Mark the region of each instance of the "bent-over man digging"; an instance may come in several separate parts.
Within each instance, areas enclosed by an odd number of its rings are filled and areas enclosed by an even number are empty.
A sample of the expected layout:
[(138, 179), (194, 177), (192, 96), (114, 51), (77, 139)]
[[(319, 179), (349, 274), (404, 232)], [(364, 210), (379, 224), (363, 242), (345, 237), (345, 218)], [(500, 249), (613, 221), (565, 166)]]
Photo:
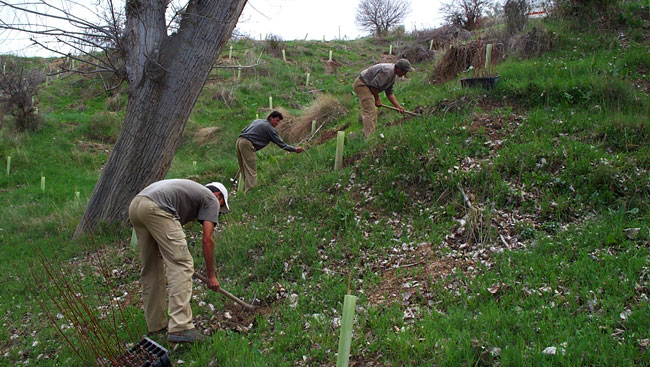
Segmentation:
[[(203, 256), (205, 261), (209, 288), (218, 292), (220, 285), (215, 274), (213, 232), (220, 214), (228, 212), (228, 192), (222, 183), (214, 182), (204, 185), (185, 179), (169, 179), (153, 183), (136, 195), (129, 206), (129, 218), (135, 230), (142, 260), (141, 281), (143, 292), (143, 307), (149, 333), (153, 334), (168, 331), (167, 340), (174, 343), (204, 341), (209, 338), (196, 330), (193, 323), (190, 302), (192, 293), (193, 259), (187, 245), (182, 225), (197, 219), (203, 226), (202, 242)], [(165, 314), (167, 297), (169, 321)], [(165, 283), (165, 271), (167, 278)]]
[(397, 110), (401, 113), (405, 112), (404, 108), (398, 102), (393, 92), (394, 83), (396, 76), (404, 76), (410, 71), (414, 71), (409, 61), (405, 59), (401, 59), (394, 63), (382, 63), (374, 65), (362, 71), (353, 84), (354, 93), (358, 96), (360, 102), (364, 136), (369, 137), (375, 130), (377, 115), (376, 107), (381, 107), (382, 105), (379, 95), (383, 90), (389, 100)]

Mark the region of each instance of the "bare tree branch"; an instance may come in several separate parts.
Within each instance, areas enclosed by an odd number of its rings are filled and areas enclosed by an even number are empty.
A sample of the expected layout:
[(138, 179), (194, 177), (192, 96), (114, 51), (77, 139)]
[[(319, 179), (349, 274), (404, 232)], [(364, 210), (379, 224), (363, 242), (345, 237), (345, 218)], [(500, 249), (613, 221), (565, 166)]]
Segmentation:
[(488, 3), (488, 0), (451, 0), (450, 2), (442, 5), (441, 10), (445, 15), (445, 20), (450, 24), (469, 31), (477, 29), (479, 27), (481, 18), (485, 8)]
[(399, 24), (406, 16), (410, 11), (410, 2), (407, 0), (361, 0), (357, 9), (355, 19), (357, 24), (363, 29), (374, 35), (381, 37), (386, 35), (390, 29)]

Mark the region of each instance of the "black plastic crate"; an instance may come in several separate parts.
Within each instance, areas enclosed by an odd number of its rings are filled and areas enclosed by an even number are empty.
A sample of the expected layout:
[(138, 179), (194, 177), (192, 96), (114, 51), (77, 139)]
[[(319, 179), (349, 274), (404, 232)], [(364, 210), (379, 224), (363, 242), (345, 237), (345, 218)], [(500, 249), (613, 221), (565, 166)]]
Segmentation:
[(171, 363), (169, 358), (167, 349), (164, 348), (154, 341), (146, 337), (144, 338), (129, 350), (129, 351), (119, 358), (117, 366), (132, 367), (171, 367)]

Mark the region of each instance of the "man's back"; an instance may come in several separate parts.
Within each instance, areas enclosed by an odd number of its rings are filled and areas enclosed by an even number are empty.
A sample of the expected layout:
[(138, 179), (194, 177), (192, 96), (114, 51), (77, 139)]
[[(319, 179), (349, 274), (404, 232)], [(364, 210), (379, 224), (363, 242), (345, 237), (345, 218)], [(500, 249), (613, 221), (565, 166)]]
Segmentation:
[(184, 179), (171, 179), (167, 180), (163, 180), (153, 183), (140, 192), (137, 196), (144, 196), (150, 199), (154, 202), (162, 209), (172, 214), (183, 224), (198, 219), (202, 221), (208, 220), (216, 224), (218, 219), (220, 206), (218, 201), (212, 192), (206, 187), (193, 181)]

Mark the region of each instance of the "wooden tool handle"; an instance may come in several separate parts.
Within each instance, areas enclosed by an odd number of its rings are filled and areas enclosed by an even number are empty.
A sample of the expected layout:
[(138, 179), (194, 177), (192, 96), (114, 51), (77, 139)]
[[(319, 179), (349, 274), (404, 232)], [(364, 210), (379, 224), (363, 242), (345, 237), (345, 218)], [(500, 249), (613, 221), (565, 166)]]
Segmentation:
[[(387, 108), (396, 111), (400, 112), (399, 111), (397, 108), (390, 106), (382, 104), (381, 107)], [(420, 115), (410, 111), (406, 111), (406, 110), (403, 112), (414, 116), (420, 116)]]
[[(221, 287), (220, 286), (218, 291), (232, 300), (244, 307), (250, 310), (254, 309), (255, 307), (243, 301), (237, 297), (233, 295)], [(205, 283), (206, 284), (208, 284), (208, 279), (204, 276), (203, 275), (196, 272), (194, 272), (193, 276), (199, 279)]]

